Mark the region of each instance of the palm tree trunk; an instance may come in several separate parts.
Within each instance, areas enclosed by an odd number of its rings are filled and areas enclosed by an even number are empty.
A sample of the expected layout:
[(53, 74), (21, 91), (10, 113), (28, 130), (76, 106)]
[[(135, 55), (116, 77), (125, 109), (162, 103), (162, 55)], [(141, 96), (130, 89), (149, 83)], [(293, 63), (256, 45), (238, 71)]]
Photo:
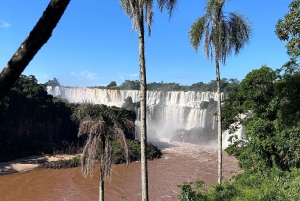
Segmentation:
[(144, 24), (143, 19), (144, 21), (143, 12), (143, 5), (141, 1), (140, 0), (139, 11), (139, 36), (138, 34), (139, 42), (139, 52), (140, 74), (140, 94), (141, 116), (141, 120), (140, 126), (141, 132), (140, 137), (141, 135), (141, 169), (142, 189), (142, 201), (148, 201), (148, 179), (147, 158), (147, 140), (146, 113), (146, 72), (145, 57), (144, 36)]
[(0, 101), (14, 84), (19, 77), (29, 63), (42, 46), (46, 43), (51, 36), (53, 31), (60, 19), (68, 5), (71, 0), (51, 0), (51, 1), (44, 12), (42, 16), (37, 23), (29, 35), (21, 45), (17, 51), (12, 57), (11, 59), (2, 71), (0, 75)]
[(101, 165), (100, 170), (100, 174), (99, 189), (99, 201), (104, 201), (104, 167), (103, 160), (103, 156), (101, 156), (101, 162), (100, 166)]
[(221, 100), (220, 83), (220, 79), (219, 62), (219, 53), (217, 49), (216, 51), (216, 73), (217, 89), (218, 99), (217, 110), (217, 114), (218, 132), (218, 183), (221, 184), (222, 180), (222, 138), (221, 121)]
[(104, 154), (105, 140), (103, 136), (101, 136), (102, 140), (101, 142), (102, 144), (102, 153), (100, 161), (100, 174), (99, 189), (99, 201), (104, 201), (104, 164), (105, 166), (104, 161)]

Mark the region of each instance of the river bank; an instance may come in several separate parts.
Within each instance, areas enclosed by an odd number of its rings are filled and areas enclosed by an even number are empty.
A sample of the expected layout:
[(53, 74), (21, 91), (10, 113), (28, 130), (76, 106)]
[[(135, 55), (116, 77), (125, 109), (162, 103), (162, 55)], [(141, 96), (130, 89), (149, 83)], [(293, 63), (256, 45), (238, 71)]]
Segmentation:
[(60, 154), (62, 155), (48, 156), (49, 155), (41, 156), (33, 156), (22, 158), (17, 159), (12, 161), (5, 162), (1, 162), (0, 165), (0, 176), (2, 175), (6, 175), (20, 173), (36, 169), (43, 166), (43, 164), (48, 163), (49, 163), (61, 160), (68, 160), (73, 158), (80, 157), (80, 154), (74, 154), (70, 155), (64, 154)]

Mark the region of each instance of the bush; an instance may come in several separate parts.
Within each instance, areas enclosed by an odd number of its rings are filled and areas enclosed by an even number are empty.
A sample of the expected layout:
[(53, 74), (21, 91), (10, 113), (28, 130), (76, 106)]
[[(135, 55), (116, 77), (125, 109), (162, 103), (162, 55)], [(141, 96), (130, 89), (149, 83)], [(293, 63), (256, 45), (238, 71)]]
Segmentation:
[(203, 201), (201, 200), (210, 201), (279, 201), (293, 201), (300, 200), (300, 169), (292, 169), (291, 172), (286, 171), (282, 171), (276, 168), (274, 168), (264, 172), (254, 173), (246, 172), (237, 176), (231, 181), (225, 181), (222, 185), (216, 184), (207, 189), (203, 187), (205, 187), (204, 183), (200, 181), (195, 182), (185, 183), (183, 185), (179, 185), (182, 191), (178, 198), (179, 201)]
[[(127, 140), (128, 145), (130, 154), (130, 162), (133, 161), (139, 161), (141, 158), (140, 146), (140, 142), (136, 140)], [(126, 161), (122, 150), (119, 145), (116, 141), (113, 141), (112, 144), (113, 153), (112, 155), (113, 159), (112, 159), (114, 164), (124, 163)], [(148, 142), (147, 147), (147, 159), (152, 160), (156, 158), (160, 158), (162, 154), (160, 150), (155, 146), (152, 144)]]

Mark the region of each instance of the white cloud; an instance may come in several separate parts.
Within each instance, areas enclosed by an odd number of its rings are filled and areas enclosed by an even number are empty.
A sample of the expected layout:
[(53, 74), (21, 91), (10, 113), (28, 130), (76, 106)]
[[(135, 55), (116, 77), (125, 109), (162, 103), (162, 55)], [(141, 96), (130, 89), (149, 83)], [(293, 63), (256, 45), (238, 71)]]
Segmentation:
[(140, 74), (137, 73), (129, 75), (130, 78), (134, 78), (140, 76), (138, 75)]
[(95, 80), (97, 77), (97, 73), (94, 73), (86, 70), (78, 73), (72, 72), (69, 73), (74, 76), (79, 76), (79, 77), (91, 80)]
[(96, 75), (98, 74), (87, 71), (83, 71), (79, 73), (79, 75), (91, 80), (92, 80), (96, 79)]
[(121, 73), (118, 74), (120, 79), (124, 80), (127, 79), (131, 79), (129, 80), (133, 79), (137, 79), (135, 78), (139, 76), (139, 74), (138, 73), (130, 74), (119, 74)]
[(10, 28), (12, 25), (4, 21), (0, 20), (0, 28)]

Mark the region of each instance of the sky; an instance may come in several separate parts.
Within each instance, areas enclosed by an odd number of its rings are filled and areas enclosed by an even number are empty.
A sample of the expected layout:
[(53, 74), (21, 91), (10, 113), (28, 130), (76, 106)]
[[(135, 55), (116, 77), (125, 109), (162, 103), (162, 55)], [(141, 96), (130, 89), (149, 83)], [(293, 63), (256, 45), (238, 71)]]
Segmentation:
[[(131, 20), (126, 16), (117, 0), (102, 1), (98, 0), (71, 0), (70, 3), (48, 42), (43, 46), (26, 68), (23, 74), (28, 75), (35, 75), (40, 83), (45, 83), (50, 79), (57, 78), (61, 85), (78, 87), (97, 86), (107, 86), (112, 80), (120, 84), (127, 80), (139, 80), (138, 33), (132, 30)], [(145, 36), (145, 46), (147, 82), (174, 82), (183, 85), (190, 85), (201, 81), (206, 83), (216, 78), (215, 69), (215, 64), (204, 56), (202, 43), (197, 53), (189, 43), (188, 33), (193, 22), (204, 15), (204, 7), (207, 0), (192, 0), (186, 1), (178, 0), (178, 4), (170, 21), (167, 12), (161, 13), (155, 3), (154, 18), (151, 37)], [(277, 21), (288, 12), (288, 5), (292, 0), (228, 0), (224, 12), (238, 12), (247, 16), (252, 25), (253, 33), (249, 42), (239, 54), (228, 57), (225, 65), (220, 65), (221, 78), (235, 78), (241, 80), (251, 71), (265, 65), (275, 69), (280, 67), (289, 60), (285, 46), (286, 42), (279, 40), (274, 32)], [(2, 0), (0, 4), (0, 64), (4, 67), (31, 31), (51, 0), (12, 0), (6, 1)]]

